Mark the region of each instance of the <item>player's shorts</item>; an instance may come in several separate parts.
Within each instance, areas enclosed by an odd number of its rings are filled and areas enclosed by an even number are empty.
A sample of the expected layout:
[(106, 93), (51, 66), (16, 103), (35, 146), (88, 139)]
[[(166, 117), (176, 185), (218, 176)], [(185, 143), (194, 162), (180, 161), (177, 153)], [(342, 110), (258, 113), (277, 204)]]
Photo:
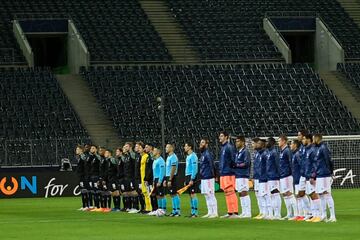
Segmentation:
[(258, 187), (258, 194), (261, 198), (262, 197), (266, 195), (270, 194), (268, 182), (259, 182)]
[[(174, 175), (171, 181), (171, 185), (170, 189), (168, 186), (167, 188), (168, 192), (170, 195), (174, 195), (177, 194), (177, 177), (178, 176)], [(169, 181), (169, 177), (167, 177), (167, 184)]]
[(124, 192), (130, 192), (135, 190), (135, 185), (134, 187), (133, 181), (132, 181), (129, 179), (122, 179), (121, 184), (121, 191)]
[(212, 179), (202, 179), (201, 182), (201, 194), (211, 194), (215, 193), (215, 178), (210, 178)]
[(92, 190), (98, 190), (100, 189), (99, 180), (99, 176), (92, 176), (91, 175), (89, 184)]
[(298, 190), (301, 191), (306, 191), (306, 178), (301, 176), (299, 181), (299, 185)]
[(231, 176), (221, 176), (220, 179), (220, 185), (221, 189), (225, 191), (225, 189), (234, 190), (235, 190), (235, 176), (233, 175)]
[(331, 193), (331, 189), (332, 181), (333, 181), (331, 177), (320, 177), (316, 179), (316, 193), (320, 193), (319, 194), (326, 192)]
[(119, 190), (119, 183), (118, 179), (115, 178), (115, 179), (110, 178), (108, 182), (108, 187), (109, 191), (114, 192), (118, 190)]
[(291, 176), (287, 176), (289, 177), (281, 178), (280, 181), (280, 193), (284, 193), (289, 192), (293, 193), (294, 192), (293, 181), (293, 177)]
[[(197, 186), (196, 179), (193, 180), (193, 184), (192, 186), (188, 188), (187, 192), (190, 194), (192, 194), (196, 193), (196, 188)], [(185, 176), (185, 185), (188, 185), (191, 180), (191, 175), (187, 175), (189, 176)]]
[(313, 185), (311, 184), (309, 180), (307, 180), (306, 183), (306, 194), (308, 195), (314, 192), (315, 192), (316, 189), (315, 188), (316, 183)]
[(278, 180), (269, 180), (268, 183), (268, 189), (270, 193), (275, 190), (280, 190), (280, 181)]
[(259, 189), (259, 180), (258, 179), (254, 179), (254, 191), (258, 191)]
[(235, 185), (235, 187), (236, 191), (241, 192), (245, 191), (249, 191), (249, 179), (247, 178), (236, 178)]
[(154, 183), (154, 187), (153, 185), (154, 189), (153, 192), (158, 196), (165, 196), (165, 188), (163, 186), (164, 181), (162, 181), (160, 187), (157, 186), (158, 180), (159, 179), (155, 179)]
[(79, 186), (81, 190), (90, 190), (89, 186), (89, 182), (87, 177), (85, 176), (80, 176), (79, 181)]

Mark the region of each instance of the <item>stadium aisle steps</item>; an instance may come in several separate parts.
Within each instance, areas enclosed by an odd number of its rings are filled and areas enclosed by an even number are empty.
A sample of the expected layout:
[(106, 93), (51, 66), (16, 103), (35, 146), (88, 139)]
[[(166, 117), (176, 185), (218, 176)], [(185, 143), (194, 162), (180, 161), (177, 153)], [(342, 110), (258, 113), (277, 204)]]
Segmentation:
[(345, 10), (358, 26), (360, 26), (360, 1), (358, 0), (338, 0), (338, 1)]
[(66, 95), (70, 101), (74, 109), (78, 115), (84, 127), (87, 129), (88, 133), (95, 144), (102, 146), (106, 146), (113, 149), (117, 147), (119, 143), (119, 139), (116, 133), (116, 130), (112, 128), (112, 122), (108, 119), (98, 103), (97, 103), (96, 99), (92, 94), (85, 80), (78, 75), (56, 75), (57, 79), (61, 87)]
[(185, 33), (182, 29), (178, 22), (175, 21), (166, 2), (163, 0), (140, 0), (139, 2), (146, 13), (152, 24), (164, 42), (166, 47), (169, 51), (170, 55), (173, 57), (173, 61), (177, 63), (198, 63), (199, 59), (198, 55), (195, 49), (192, 48), (190, 43)]
[(329, 88), (337, 97), (347, 108), (358, 121), (360, 121), (360, 101), (358, 101), (356, 97), (352, 94), (353, 88), (349, 88), (346, 84), (346, 79), (341, 73), (337, 72), (323, 72), (319, 74), (324, 81), (324, 82)]

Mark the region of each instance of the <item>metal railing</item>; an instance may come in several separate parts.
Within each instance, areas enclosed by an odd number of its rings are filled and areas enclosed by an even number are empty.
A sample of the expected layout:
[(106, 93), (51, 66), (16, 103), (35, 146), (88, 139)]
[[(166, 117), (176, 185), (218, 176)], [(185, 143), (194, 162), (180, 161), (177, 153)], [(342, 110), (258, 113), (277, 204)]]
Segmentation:
[(90, 143), (90, 138), (84, 138), (80, 139), (78, 138), (74, 138), (72, 139), (43, 139), (45, 140), (37, 139), (0, 139), (0, 166), (57, 166), (61, 164), (61, 159), (66, 158), (73, 160), (74, 158), (75, 148), (77, 144)]

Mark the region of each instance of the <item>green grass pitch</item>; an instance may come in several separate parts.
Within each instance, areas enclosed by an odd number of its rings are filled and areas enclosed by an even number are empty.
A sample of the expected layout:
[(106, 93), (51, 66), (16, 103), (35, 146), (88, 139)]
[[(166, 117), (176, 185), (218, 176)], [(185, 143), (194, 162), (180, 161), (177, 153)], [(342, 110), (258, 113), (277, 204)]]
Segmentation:
[[(121, 213), (107, 213), (81, 212), (76, 210), (79, 206), (80, 198), (21, 199), (0, 199), (0, 239), (4, 240), (13, 239), (22, 239), (26, 240), (37, 239), (59, 239), (64, 240), (81, 239), (90, 240), (95, 239), (104, 240), (119, 239), (123, 240), (128, 239), (134, 240), (139, 239), (187, 239), (218, 239), (222, 240), (233, 239), (239, 239), (243, 240), (250, 239), (284, 239), (288, 240), (305, 239), (325, 240), (338, 239), (360, 239), (360, 188), (350, 190), (337, 190), (333, 192), (336, 208), (338, 223), (315, 223), (280, 221), (229, 219), (189, 219), (184, 217), (176, 218), (164, 217), (160, 218), (135, 214)], [(181, 198), (182, 214), (186, 216), (189, 212), (189, 197), (186, 193)], [(225, 200), (222, 193), (217, 193), (218, 205), (220, 214), (225, 214)], [(200, 214), (206, 214), (206, 207), (203, 196), (198, 193)], [(252, 202), (253, 214), (257, 213), (257, 206), (252, 193)], [(168, 209), (172, 202), (168, 201)], [(285, 209), (282, 214), (285, 215)]]

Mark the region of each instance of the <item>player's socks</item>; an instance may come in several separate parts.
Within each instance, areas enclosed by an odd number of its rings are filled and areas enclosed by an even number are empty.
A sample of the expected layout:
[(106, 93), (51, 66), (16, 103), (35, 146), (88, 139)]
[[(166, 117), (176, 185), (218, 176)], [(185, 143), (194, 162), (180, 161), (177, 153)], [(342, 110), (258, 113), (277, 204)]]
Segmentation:
[(299, 215), (297, 205), (297, 201), (294, 195), (291, 195), (290, 198), (290, 203), (292, 207), (293, 212), (293, 216), (297, 216)]
[(180, 205), (181, 207), (180, 203), (180, 199), (179, 195), (176, 195), (175, 198), (175, 203), (177, 215), (178, 213), (180, 216), (180, 210), (181, 208)]
[(304, 213), (305, 217), (307, 215), (310, 215), (311, 211), (311, 206), (309, 198), (305, 195), (306, 196), (301, 197), (301, 200)]
[(100, 191), (96, 191), (94, 195), (94, 203), (96, 208), (100, 208)]
[(127, 198), (128, 197), (124, 196), (122, 198), (123, 206), (124, 211), (127, 207)]
[(158, 201), (156, 197), (157, 196), (151, 196), (150, 200), (151, 200), (152, 211), (156, 211), (158, 208)]
[(321, 206), (320, 206), (322, 211), (321, 211), (322, 213), (321, 219), (322, 217), (322, 219), (326, 219), (327, 213), (327, 207), (326, 209), (327, 203), (326, 198), (324, 194), (319, 195), (320, 197)]
[(166, 209), (167, 201), (165, 197), (162, 199), (162, 208), (166, 213)]
[(93, 201), (94, 192), (91, 190), (88, 192), (88, 203), (89, 207), (93, 207), (94, 206)]
[(106, 196), (107, 194), (107, 204), (108, 206), (106, 207), (111, 208), (112, 199), (111, 196), (110, 192), (107, 192)]
[(175, 196), (171, 196), (172, 206), (172, 212), (170, 213), (175, 214), (176, 213), (176, 209)]
[(145, 203), (144, 195), (141, 194), (138, 196), (141, 209), (141, 211), (145, 211), (146, 210)]
[(212, 214), (217, 216), (218, 215), (217, 200), (214, 193), (212, 194), (211, 195), (211, 201), (210, 199), (211, 204)]
[(263, 211), (261, 205), (261, 198), (256, 190), (255, 194), (257, 201), (259, 212), (261, 214), (265, 214), (261, 211)]
[(113, 196), (113, 199), (114, 209), (120, 209), (120, 201), (119, 196)]
[(275, 194), (271, 194), (272, 207), (273, 207), (274, 212), (274, 216), (277, 218), (281, 217), (281, 198), (280, 193), (273, 193)]
[(139, 200), (138, 196), (130, 198), (132, 199), (132, 209), (140, 210), (139, 209)]
[(263, 214), (265, 215), (272, 218), (274, 216), (273, 211), (272, 203), (271, 198), (271, 196), (267, 194), (268, 195), (265, 195), (266, 208), (266, 212)]
[(302, 199), (300, 198), (296, 198), (296, 202), (298, 211), (298, 216), (305, 216), (304, 210), (303, 208)]
[(248, 195), (244, 197), (243, 198), (244, 202), (245, 214), (247, 216), (251, 216), (251, 200), (249, 195)]
[(193, 199), (194, 215), (198, 215), (198, 199), (199, 198), (195, 197)]
[(89, 207), (88, 206), (88, 201), (87, 197), (88, 193), (85, 191), (87, 190), (83, 191), (82, 190), (81, 196), (82, 200), (82, 204), (83, 208)]
[(321, 208), (321, 200), (319, 199), (314, 199), (316, 200), (312, 200), (313, 210), (313, 216), (316, 217), (321, 217), (322, 214), (321, 211), (322, 213)]
[(287, 215), (286, 215), (287, 217), (292, 216), (293, 216), (291, 203), (290, 200), (290, 196), (285, 196), (283, 197), (287, 211)]
[(192, 198), (190, 197), (191, 212), (191, 215), (194, 215), (195, 211), (194, 202), (194, 198)]
[(332, 195), (328, 193), (329, 194), (325, 194), (326, 202), (328, 207), (330, 211), (330, 219), (336, 219), (335, 212), (335, 208), (334, 201)]

